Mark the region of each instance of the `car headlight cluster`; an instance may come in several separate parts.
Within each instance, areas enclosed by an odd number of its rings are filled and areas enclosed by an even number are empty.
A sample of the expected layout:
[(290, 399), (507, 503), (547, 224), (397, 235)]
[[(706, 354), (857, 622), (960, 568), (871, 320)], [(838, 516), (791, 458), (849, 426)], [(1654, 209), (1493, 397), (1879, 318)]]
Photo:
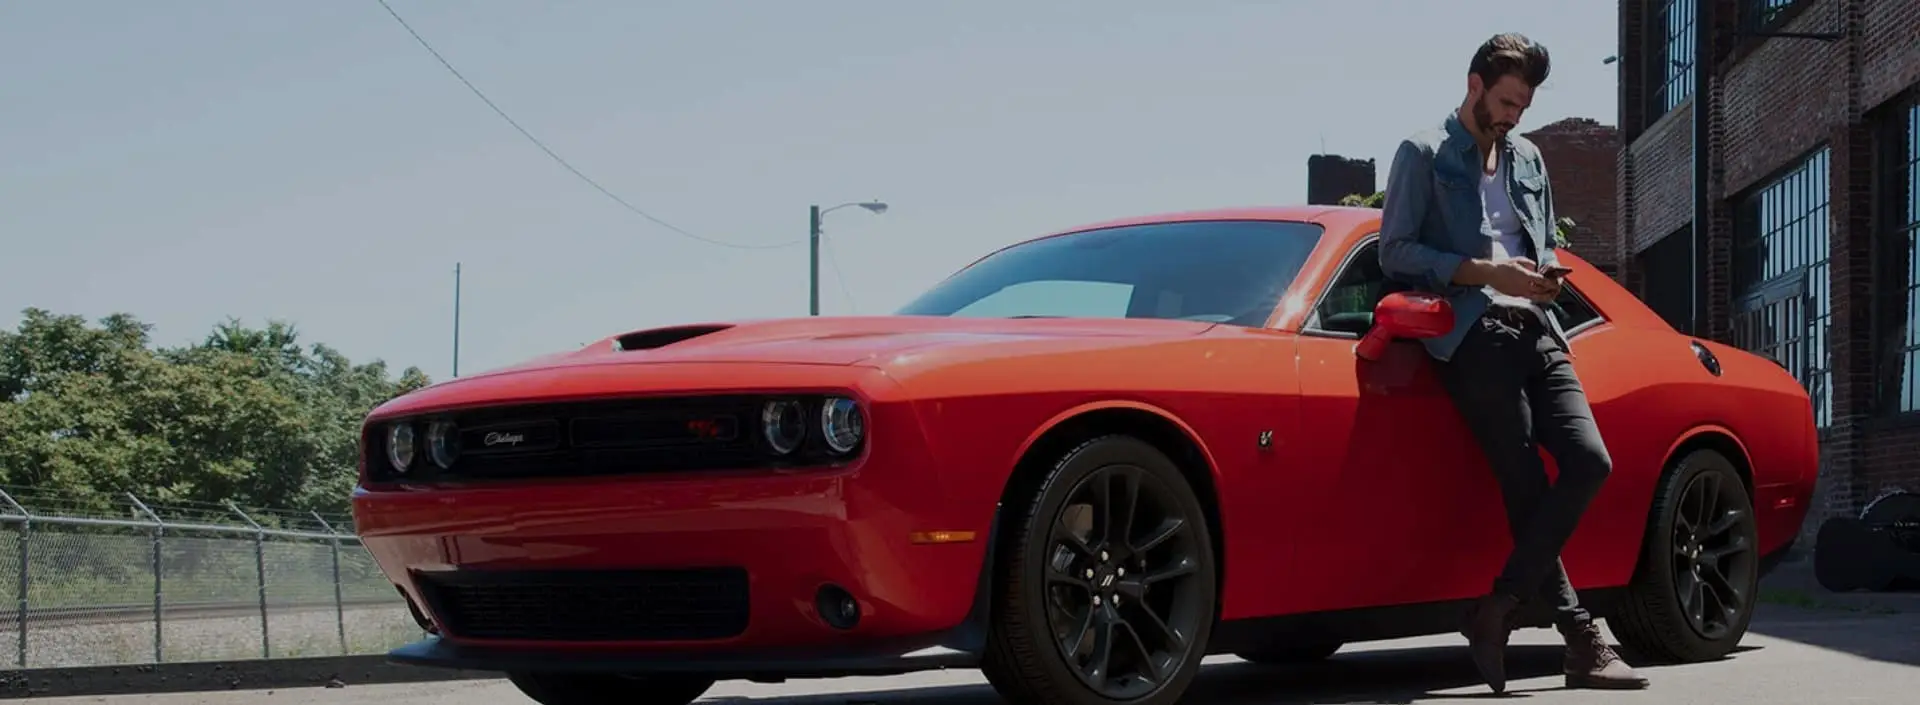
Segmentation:
[(830, 396), (824, 399), (813, 414), (809, 414), (806, 406), (796, 400), (772, 400), (763, 404), (760, 416), (763, 437), (770, 449), (777, 455), (784, 456), (792, 454), (799, 450), (816, 424), (822, 439), (830, 452), (836, 455), (847, 455), (859, 448), (865, 434), (863, 413), (858, 402), (852, 398)]
[[(637, 411), (620, 400), (595, 402), (589, 407), (531, 409), (523, 416), (512, 409), (496, 410), (477, 418), (438, 413), (387, 420), (364, 437), (383, 463), (375, 472), (391, 479), (448, 477), (442, 472), (491, 474), (501, 464), (513, 465), (502, 472), (529, 472), (524, 466), (541, 468), (535, 472), (564, 475), (580, 464), (609, 463), (632, 468), (728, 466), (733, 467), (804, 466), (847, 459), (859, 454), (866, 441), (866, 410), (860, 401), (849, 396), (799, 393), (793, 394), (705, 398), (648, 400)], [(533, 434), (537, 428), (541, 437), (522, 446), (522, 432)], [(711, 449), (711, 456), (703, 456), (699, 448)]]
[[(425, 441), (425, 448), (429, 461), (441, 469), (450, 469), (460, 455), (460, 440), (458, 428), (453, 421), (438, 420), (428, 424)], [(416, 436), (415, 422), (411, 421), (400, 421), (389, 425), (386, 442), (387, 459), (395, 472), (404, 474), (413, 468), (421, 443)]]

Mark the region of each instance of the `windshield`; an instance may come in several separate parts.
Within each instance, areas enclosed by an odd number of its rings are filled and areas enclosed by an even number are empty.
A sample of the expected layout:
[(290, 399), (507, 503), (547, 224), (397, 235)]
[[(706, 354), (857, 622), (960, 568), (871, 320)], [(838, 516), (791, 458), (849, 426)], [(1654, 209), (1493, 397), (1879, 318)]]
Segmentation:
[(1263, 325), (1317, 243), (1324, 229), (1311, 223), (1237, 220), (1148, 224), (1108, 228), (1041, 239), (1001, 250), (943, 281), (901, 309), (899, 314), (968, 317), (1084, 317), (1185, 319), (1255, 327)]

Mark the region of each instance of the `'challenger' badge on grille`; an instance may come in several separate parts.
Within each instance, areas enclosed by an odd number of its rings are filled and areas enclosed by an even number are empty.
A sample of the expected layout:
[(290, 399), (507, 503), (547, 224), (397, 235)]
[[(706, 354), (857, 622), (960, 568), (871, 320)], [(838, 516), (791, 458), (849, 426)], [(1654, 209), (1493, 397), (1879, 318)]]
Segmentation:
[(488, 432), (484, 438), (483, 445), (490, 447), (498, 445), (507, 445), (512, 446), (517, 445), (525, 440), (524, 434), (500, 432)]

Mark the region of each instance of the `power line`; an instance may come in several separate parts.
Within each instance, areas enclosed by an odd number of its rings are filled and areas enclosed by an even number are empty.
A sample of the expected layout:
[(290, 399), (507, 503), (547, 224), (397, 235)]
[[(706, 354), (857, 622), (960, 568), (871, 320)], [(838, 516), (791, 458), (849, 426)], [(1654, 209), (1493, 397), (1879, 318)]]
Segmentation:
[(501, 118), (562, 167), (627, 210), (680, 235), (696, 240), (724, 247), (753, 250), (782, 248), (802, 244), (804, 238), (781, 243), (756, 245), (726, 242), (705, 237), (692, 233), (645, 212), (609, 190), (579, 170), (518, 123), (462, 74), (390, 6), (386, 0), (376, 0), (411, 36), (447, 70)]
[(835, 276), (852, 313), (858, 314), (858, 306), (853, 297), (843, 272), (838, 264), (835, 249), (832, 245), (832, 241), (823, 233), (822, 242), (829, 266), (834, 272)]

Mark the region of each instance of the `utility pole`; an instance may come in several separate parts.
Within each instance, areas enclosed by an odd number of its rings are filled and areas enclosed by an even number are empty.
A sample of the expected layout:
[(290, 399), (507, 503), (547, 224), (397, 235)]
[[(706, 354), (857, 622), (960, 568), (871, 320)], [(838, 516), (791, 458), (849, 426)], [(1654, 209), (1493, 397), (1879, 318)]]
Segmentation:
[(809, 287), (810, 296), (809, 315), (816, 316), (820, 315), (819, 283), (819, 270), (821, 219), (821, 208), (817, 205), (812, 205), (810, 209), (810, 254)]
[(453, 335), (452, 348), (452, 376), (458, 378), (460, 327), (461, 279), (461, 263), (456, 262), (454, 301)]

